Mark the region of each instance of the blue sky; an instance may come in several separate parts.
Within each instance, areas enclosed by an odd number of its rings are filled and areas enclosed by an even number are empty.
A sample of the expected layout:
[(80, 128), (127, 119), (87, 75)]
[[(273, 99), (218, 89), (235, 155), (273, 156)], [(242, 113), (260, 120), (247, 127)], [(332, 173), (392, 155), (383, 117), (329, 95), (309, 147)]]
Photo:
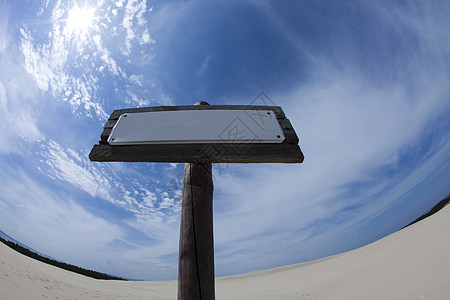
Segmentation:
[(89, 151), (99, 139), (103, 124), (115, 108), (192, 104), (202, 99), (215, 104), (263, 104), (262, 91), (271, 98), (265, 102), (282, 106), (297, 132), (305, 158), (304, 164), (214, 164), (214, 220), (216, 276), (223, 276), (311, 260), (356, 248), (396, 231), (429, 209), (450, 192), (450, 34), (450, 3), (446, 1), (147, 1), (133, 0), (101, 1), (0, 1), (0, 179), (0, 230), (38, 251), (69, 263), (125, 277), (152, 280), (177, 279), (177, 270), (182, 164), (142, 163), (95, 163), (88, 160)]

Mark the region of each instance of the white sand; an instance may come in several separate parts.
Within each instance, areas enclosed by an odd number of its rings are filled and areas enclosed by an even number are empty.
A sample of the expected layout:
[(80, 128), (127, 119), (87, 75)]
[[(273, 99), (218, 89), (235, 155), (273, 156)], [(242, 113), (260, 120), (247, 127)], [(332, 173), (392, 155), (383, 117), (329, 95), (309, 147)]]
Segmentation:
[[(441, 299), (450, 300), (450, 205), (435, 215), (403, 230), (362, 248), (332, 257), (312, 262), (234, 276), (220, 278), (216, 279), (216, 299), (369, 299), (406, 299), (410, 300)], [(128, 282), (95, 280), (50, 266), (21, 255), (0, 243), (0, 300), (29, 299), (176, 299), (177, 281), (163, 282)]]

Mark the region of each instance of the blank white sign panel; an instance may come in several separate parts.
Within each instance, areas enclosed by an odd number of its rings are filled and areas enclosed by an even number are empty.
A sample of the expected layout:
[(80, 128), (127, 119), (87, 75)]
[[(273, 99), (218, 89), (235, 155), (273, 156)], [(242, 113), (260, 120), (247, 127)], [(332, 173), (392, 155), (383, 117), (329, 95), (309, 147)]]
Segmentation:
[(108, 139), (109, 144), (114, 145), (164, 144), (218, 143), (283, 143), (285, 136), (273, 111), (269, 110), (183, 110), (181, 111), (160, 111), (122, 114), (113, 128)]

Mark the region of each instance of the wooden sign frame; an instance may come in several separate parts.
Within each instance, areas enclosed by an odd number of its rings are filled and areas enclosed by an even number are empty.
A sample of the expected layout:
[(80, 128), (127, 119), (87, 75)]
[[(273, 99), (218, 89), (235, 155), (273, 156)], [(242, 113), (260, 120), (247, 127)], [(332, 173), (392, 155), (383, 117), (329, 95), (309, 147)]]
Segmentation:
[[(155, 162), (204, 163), (302, 163), (305, 158), (298, 145), (299, 140), (290, 122), (286, 117), (280, 106), (229, 105), (187, 105), (185, 106), (165, 106), (123, 109), (115, 110), (111, 115), (105, 125), (98, 145), (94, 145), (89, 155), (90, 161)], [(111, 145), (107, 142), (112, 129), (122, 114), (161, 111), (179, 111), (182, 110), (241, 110), (253, 116), (258, 123), (258, 111), (265, 110), (273, 111), (285, 136), (283, 143), (276, 144), (270, 143), (214, 143), (192, 144), (168, 144), (146, 145)]]

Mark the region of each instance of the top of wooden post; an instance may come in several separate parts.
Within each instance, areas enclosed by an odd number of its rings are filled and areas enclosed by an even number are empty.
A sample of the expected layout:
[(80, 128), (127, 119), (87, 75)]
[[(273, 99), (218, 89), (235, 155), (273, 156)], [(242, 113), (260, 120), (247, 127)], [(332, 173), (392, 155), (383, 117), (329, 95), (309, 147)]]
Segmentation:
[(194, 104), (195, 105), (211, 105), (207, 102), (203, 101), (199, 101)]

